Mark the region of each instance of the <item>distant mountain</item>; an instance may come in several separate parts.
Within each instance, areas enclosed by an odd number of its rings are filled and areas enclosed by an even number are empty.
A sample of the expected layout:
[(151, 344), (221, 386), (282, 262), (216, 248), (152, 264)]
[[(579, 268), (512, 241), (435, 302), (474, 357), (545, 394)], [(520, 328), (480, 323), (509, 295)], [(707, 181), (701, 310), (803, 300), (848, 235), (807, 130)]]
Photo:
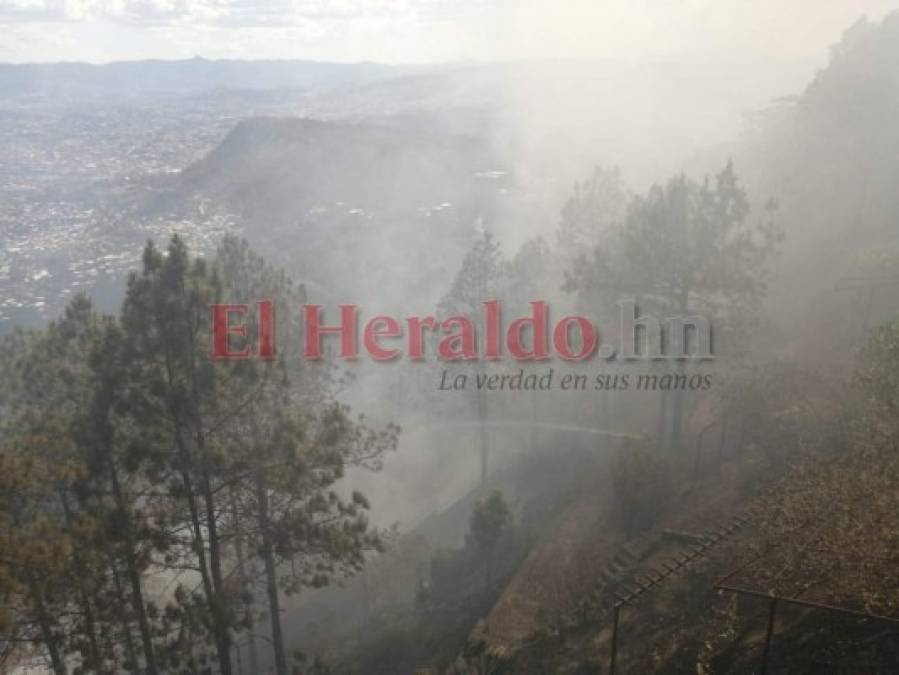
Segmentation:
[(185, 60), (157, 60), (122, 62), (99, 65), (79, 63), (31, 64), (0, 64), (0, 99), (26, 96), (57, 97), (80, 99), (105, 96), (126, 98), (147, 95), (199, 93), (221, 88), (254, 90), (331, 87), (370, 82), (383, 78), (415, 71), (415, 66), (396, 67), (370, 63), (348, 64), (293, 60), (248, 61), (195, 59)]
[(358, 208), (390, 210), (429, 205), (477, 184), (476, 172), (495, 168), (487, 146), (479, 139), (430, 132), (426, 129), (371, 124), (332, 122), (293, 118), (256, 118), (239, 122), (219, 146), (201, 161), (182, 172), (178, 180), (179, 189), (209, 197), (250, 218), (269, 222), (294, 219), (306, 209), (328, 201), (344, 201)]
[[(335, 269), (370, 273), (364, 290), (374, 290), (372, 280), (385, 285), (379, 298), (397, 297), (402, 287), (412, 285), (425, 303), (448, 285), (475, 228), (482, 226), (497, 234), (509, 254), (534, 235), (554, 236), (560, 210), (575, 184), (599, 165), (620, 165), (627, 181), (638, 190), (683, 168), (684, 158), (708, 144), (732, 138), (744, 110), (796, 89), (806, 65), (712, 60), (631, 64), (604, 60), (398, 66), (280, 61), (214, 61), (195, 59), (107, 64), (0, 65), (0, 232), (9, 248), (28, 252), (0, 256), (0, 280), (9, 299), (0, 316), (55, 315), (64, 291), (94, 287), (95, 249), (116, 258), (118, 271), (140, 251), (136, 247), (150, 236), (163, 240), (175, 229), (209, 245), (234, 223), (261, 250), (296, 275), (332, 287)], [(400, 250), (415, 252), (412, 264), (393, 264)], [(70, 279), (69, 268), (83, 265), (85, 278)]]
[(234, 216), (246, 238), (295, 276), (313, 280), (335, 291), (371, 292), (377, 284), (382, 298), (396, 297), (411, 284), (427, 297), (426, 282), (444, 284), (449, 280), (478, 220), (490, 220), (511, 181), (500, 160), (484, 138), (451, 134), (422, 124), (376, 124), (298, 119), (253, 118), (239, 122), (218, 147), (200, 161), (175, 176), (163, 178), (148, 208), (189, 214), (192, 209), (214, 210)]

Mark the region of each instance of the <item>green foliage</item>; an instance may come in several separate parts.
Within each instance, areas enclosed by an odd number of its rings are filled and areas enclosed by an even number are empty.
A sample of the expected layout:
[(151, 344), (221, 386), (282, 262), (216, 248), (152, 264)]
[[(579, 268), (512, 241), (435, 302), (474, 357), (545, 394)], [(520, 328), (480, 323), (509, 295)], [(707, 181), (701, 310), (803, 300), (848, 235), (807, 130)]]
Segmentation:
[(444, 317), (459, 313), (476, 319), (481, 315), (483, 302), (495, 296), (502, 287), (507, 271), (507, 264), (504, 258), (499, 244), (490, 232), (485, 231), (479, 235), (466, 255), (448, 291), (440, 302), (439, 311)]
[(500, 536), (506, 527), (510, 519), (510, 513), (502, 492), (494, 490), (486, 497), (478, 501), (471, 515), (469, 529), (471, 542), (478, 548), (484, 551), (493, 549), (499, 540)]
[(571, 196), (563, 207), (557, 236), (559, 249), (569, 264), (583, 255), (584, 251), (592, 251), (613, 228), (620, 225), (625, 217), (630, 196), (618, 169), (596, 167), (590, 177), (584, 181), (575, 185)]
[[(766, 290), (767, 263), (784, 237), (772, 216), (777, 204), (770, 200), (766, 206), (767, 218), (755, 224), (749, 221), (749, 201), (730, 162), (711, 180), (696, 181), (684, 175), (675, 176), (663, 185), (653, 185), (645, 195), (632, 196), (624, 219), (598, 237), (591, 255), (576, 258), (566, 276), (564, 290), (577, 293), (579, 303), (604, 316), (622, 299), (633, 298), (641, 310), (663, 316), (683, 316), (699, 312), (714, 323), (715, 336), (721, 337), (730, 325), (744, 321), (752, 309), (757, 307)], [(684, 410), (684, 393), (680, 390), (672, 393), (673, 405), (669, 415), (666, 399), (660, 411), (659, 445), (679, 449)], [(590, 222), (591, 210), (598, 208), (594, 201), (577, 199), (569, 203), (563, 222), (574, 220)], [(721, 353), (721, 339), (715, 339), (715, 351)], [(730, 336), (740, 333), (731, 325)], [(726, 345), (733, 351), (735, 340)]]
[[(44, 645), (55, 673), (65, 673), (69, 659), (80, 673), (121, 671), (159, 673), (231, 672), (231, 646), (236, 633), (254, 628), (263, 604), (271, 617), (276, 666), (286, 675), (286, 648), (280, 635), (279, 594), (325, 585), (361, 569), (368, 551), (380, 549), (380, 538), (367, 521), (368, 501), (360, 492), (345, 496), (337, 488), (349, 466), (378, 470), (382, 455), (395, 447), (399, 428), (373, 429), (332, 396), (332, 370), (290, 368), (284, 359), (262, 363), (216, 364), (209, 360), (209, 305), (232, 293), (228, 301), (272, 297), (291, 303), (305, 294), (236, 239), (226, 239), (213, 265), (191, 257), (184, 243), (175, 236), (164, 253), (149, 243), (139, 271), (132, 273), (120, 316), (98, 316), (86, 298), (74, 298), (62, 318), (43, 331), (11, 333), (0, 344), (0, 367), (7, 385), (0, 399), (0, 637), (0, 643), (26, 639)], [(190, 575), (161, 596), (149, 591), (149, 577), (164, 574), (176, 580), (186, 572)], [(256, 585), (261, 578), (266, 591), (263, 602)]]
[[(784, 236), (770, 216), (776, 205), (769, 203), (769, 218), (755, 225), (748, 223), (749, 203), (730, 162), (714, 179), (698, 182), (682, 175), (670, 179), (664, 186), (655, 185), (646, 194), (632, 197), (623, 221), (598, 243), (591, 259), (582, 257), (576, 261), (565, 288), (583, 294), (599, 293), (626, 294), (640, 298), (652, 306), (675, 311), (694, 310), (719, 311), (734, 303), (743, 305), (760, 299), (765, 289), (765, 263)], [(589, 204), (580, 204), (577, 208), (589, 208)]]
[(478, 501), (470, 517), (468, 540), (483, 557), (485, 565), (486, 583), (488, 590), (492, 587), (494, 554), (501, 536), (508, 525), (511, 517), (508, 506), (502, 493), (496, 489), (487, 496)]

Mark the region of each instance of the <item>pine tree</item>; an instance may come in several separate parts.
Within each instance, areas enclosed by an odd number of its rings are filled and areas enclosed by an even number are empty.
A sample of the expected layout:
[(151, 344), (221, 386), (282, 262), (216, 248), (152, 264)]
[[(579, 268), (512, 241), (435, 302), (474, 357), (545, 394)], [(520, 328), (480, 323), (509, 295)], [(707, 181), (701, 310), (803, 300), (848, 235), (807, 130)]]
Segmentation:
[(33, 623), (40, 628), (39, 640), (47, 650), (54, 673), (66, 672), (67, 651), (76, 652), (86, 670), (104, 670), (106, 658), (101, 647), (100, 624), (103, 620), (101, 596), (105, 581), (103, 566), (97, 566), (94, 542), (97, 535), (97, 521), (81, 507), (77, 486), (84, 469), (71, 445), (71, 426), (83, 398), (86, 384), (82, 375), (85, 351), (89, 348), (95, 326), (95, 315), (88, 299), (78, 296), (67, 306), (64, 316), (40, 333), (33, 333), (15, 342), (8, 363), (3, 424), (4, 459), (8, 463), (11, 499), (0, 508), (8, 525), (16, 529), (9, 544), (10, 558), (3, 561), (11, 578), (18, 578), (20, 588), (27, 590), (24, 605), (29, 607)]
[(158, 519), (151, 518), (142, 505), (148, 505), (147, 496), (154, 488), (145, 481), (142, 473), (146, 465), (155, 459), (154, 448), (141, 442), (123, 421), (122, 408), (127, 405), (125, 371), (123, 361), (124, 347), (122, 330), (112, 318), (106, 318), (87, 361), (90, 372), (91, 393), (76, 424), (74, 437), (87, 472), (81, 482), (81, 490), (98, 518), (104, 523), (105, 544), (104, 551), (113, 581), (113, 594), (120, 603), (125, 616), (120, 627), (132, 667), (137, 669), (136, 652), (131, 643), (131, 612), (138, 624), (144, 668), (148, 675), (159, 672), (155, 651), (151, 613), (155, 608), (146, 601), (143, 576), (148, 568), (156, 562), (156, 554), (170, 545)]
[[(507, 273), (507, 264), (503, 257), (499, 244), (490, 232), (484, 231), (479, 235), (466, 255), (448, 291), (440, 302), (438, 309), (441, 318), (457, 315), (469, 316), (475, 323), (477, 336), (483, 336), (484, 327), (480, 318), (483, 314), (483, 303), (496, 297), (505, 284)], [(486, 485), (489, 466), (489, 442), (487, 426), (488, 410), (484, 389), (477, 389), (473, 396), (473, 402), (477, 412), (479, 435), (480, 469), (480, 481), (482, 490)], [(481, 359), (477, 366), (479, 374), (483, 375), (486, 367)]]
[[(384, 454), (396, 447), (398, 428), (391, 424), (381, 431), (371, 430), (362, 418), (352, 419), (349, 409), (333, 398), (334, 373), (328, 365), (303, 367), (297, 359), (291, 359), (282, 351), (270, 362), (241, 361), (225, 367), (231, 383), (226, 392), (252, 392), (251, 399), (239, 394), (226, 406), (233, 412), (223, 424), (226, 428), (233, 473), (231, 522), (241, 587), (245, 596), (244, 623), (252, 625), (253, 592), (247, 582), (256, 561), (261, 565), (276, 671), (280, 675), (288, 673), (287, 652), (281, 624), (281, 591), (292, 595), (307, 587), (321, 587), (362, 570), (366, 552), (380, 548), (379, 535), (369, 527), (365, 514), (370, 505), (359, 492), (343, 499), (334, 488), (349, 467), (377, 469)], [(277, 345), (299, 332), (293, 321), (306, 292), (249, 250), (246, 243), (227, 237), (216, 256), (215, 269), (223, 284), (223, 293), (231, 302), (248, 303), (260, 299), (274, 299), (276, 316), (282, 316)], [(249, 335), (258, 333), (257, 316), (251, 317)]]
[(499, 490), (494, 490), (487, 496), (478, 501), (470, 517), (469, 530), (469, 536), (471, 541), (484, 558), (486, 588), (489, 592), (492, 585), (494, 554), (501, 535), (506, 528), (510, 519), (510, 513), (503, 494)]
[(122, 311), (122, 323), (127, 347), (124, 355), (127, 377), (134, 381), (128, 403), (130, 420), (140, 436), (159, 445), (161, 460), (150, 479), (167, 480), (172, 501), (184, 510), (171, 516), (187, 525), (190, 543), (183, 550), (201, 578), (201, 593), (209, 617), (209, 632), (215, 646), (217, 662), (222, 675), (230, 675), (234, 599), (225, 584), (223, 544), (219, 529), (224, 508), (220, 490), (227, 460), (218, 446), (208, 443), (209, 423), (218, 414), (215, 366), (208, 360), (209, 330), (209, 307), (218, 297), (218, 283), (202, 260), (190, 260), (185, 243), (175, 236), (164, 255), (149, 243), (144, 252), (142, 272), (131, 275)]
[[(700, 312), (721, 322), (731, 319), (741, 310), (752, 309), (763, 297), (765, 290), (766, 263), (784, 237), (771, 216), (776, 205), (769, 201), (767, 218), (758, 223), (749, 223), (749, 201), (736, 176), (732, 164), (728, 163), (713, 181), (706, 179), (700, 183), (682, 175), (672, 178), (663, 186), (655, 185), (644, 195), (635, 196), (631, 201), (624, 221), (599, 244), (590, 258), (582, 257), (576, 261), (566, 283), (566, 290), (575, 291), (590, 301), (607, 305), (621, 299), (623, 294), (635, 298), (644, 309), (668, 316), (682, 316)], [(666, 438), (659, 438), (671, 448), (679, 446), (683, 413), (683, 395), (679, 389), (675, 394), (670, 415), (663, 405), (662, 418), (671, 418)], [(679, 360), (678, 368), (684, 368), (684, 360)]]
[[(75, 298), (61, 319), (42, 331), (15, 331), (0, 341), (0, 370), (7, 385), (0, 394), (0, 643), (25, 640), (41, 644), (55, 674), (66, 673), (70, 662), (80, 672), (198, 673), (231, 671), (231, 654), (237, 632), (252, 634), (259, 617), (255, 582), (263, 580), (277, 672), (287, 674), (287, 649), (281, 628), (280, 595), (326, 584), (361, 570), (369, 552), (380, 548), (379, 534), (367, 521), (368, 502), (360, 493), (345, 494), (339, 486), (351, 468), (379, 469), (383, 454), (395, 448), (399, 429), (391, 424), (377, 431), (336, 400), (334, 369), (329, 365), (309, 367), (282, 354), (272, 361), (213, 362), (207, 357), (210, 334), (209, 305), (227, 292), (230, 300), (272, 297), (295, 312), (306, 293), (235, 239), (225, 240), (213, 267), (191, 257), (182, 241), (174, 237), (165, 254), (148, 244), (141, 269), (130, 277), (121, 317), (99, 316), (86, 298)], [(178, 584), (161, 610), (147, 590), (148, 574), (196, 574), (198, 589)], [(279, 324), (279, 331), (299, 331), (295, 319)], [(258, 656), (252, 654), (250, 667), (259, 670)]]

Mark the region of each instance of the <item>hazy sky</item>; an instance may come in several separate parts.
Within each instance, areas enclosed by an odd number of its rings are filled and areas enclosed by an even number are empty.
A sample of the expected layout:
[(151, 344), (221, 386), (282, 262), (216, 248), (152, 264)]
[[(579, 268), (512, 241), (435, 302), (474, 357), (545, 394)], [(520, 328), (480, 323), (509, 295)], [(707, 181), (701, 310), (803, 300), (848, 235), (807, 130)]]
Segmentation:
[(812, 61), (823, 64), (828, 48), (844, 29), (864, 14), (875, 20), (899, 6), (897, 0), (329, 0), (0, 0), (0, 61), (82, 60), (95, 62), (140, 58), (228, 57), (243, 58), (299, 58), (340, 61), (420, 62), (558, 57), (596, 57), (632, 60), (728, 54), (736, 59), (767, 59), (780, 62)]

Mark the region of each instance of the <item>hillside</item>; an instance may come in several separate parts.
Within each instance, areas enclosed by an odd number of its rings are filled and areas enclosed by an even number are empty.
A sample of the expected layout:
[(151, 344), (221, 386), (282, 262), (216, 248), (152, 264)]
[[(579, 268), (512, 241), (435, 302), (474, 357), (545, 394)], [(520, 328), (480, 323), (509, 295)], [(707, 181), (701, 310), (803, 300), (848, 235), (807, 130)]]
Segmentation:
[[(377, 287), (380, 303), (390, 302), (411, 285), (417, 286), (425, 303), (438, 291), (432, 280), (448, 276), (478, 221), (493, 219), (511, 181), (500, 159), (483, 139), (437, 131), (426, 125), (414, 126), (354, 123), (293, 118), (258, 118), (241, 121), (210, 154), (154, 189), (147, 210), (192, 213), (199, 209), (228, 214), (236, 219), (242, 234), (286, 269), (301, 270), (306, 282), (331, 294), (354, 293), (361, 302)], [(404, 266), (397, 277), (396, 246), (400, 241), (428, 253)], [(353, 271), (352, 276), (341, 275), (340, 270)]]
[(407, 209), (412, 205), (428, 205), (443, 197), (456, 197), (463, 193), (475, 192), (476, 172), (496, 168), (487, 148), (478, 139), (435, 134), (422, 130), (375, 125), (332, 122), (304, 119), (281, 119), (260, 118), (240, 121), (222, 143), (198, 163), (184, 170), (179, 178), (178, 189), (199, 194), (236, 209), (249, 219), (273, 222), (295, 219), (317, 204), (340, 200), (359, 208), (384, 210)]
[[(534, 548), (496, 604), (470, 636), (469, 653), (490, 653), (491, 673), (606, 673), (612, 636), (612, 606), (637, 590), (641, 596), (621, 609), (618, 666), (626, 673), (757, 673), (765, 638), (768, 592), (826, 606), (894, 617), (895, 594), (890, 562), (893, 533), (883, 509), (894, 509), (895, 490), (889, 487), (894, 467), (893, 453), (879, 454), (862, 441), (847, 439), (835, 425), (851, 406), (853, 390), (829, 391), (820, 382), (789, 397), (805, 430), (764, 453), (758, 441), (723, 435), (716, 458), (675, 458), (671, 477), (679, 487), (656, 524), (633, 537), (621, 530), (619, 508), (610, 496), (584, 496)], [(774, 352), (811, 363), (825, 355), (849, 369), (857, 367), (858, 349), (869, 328), (895, 316), (899, 165), (899, 16), (896, 12), (880, 23), (858, 21), (832, 50), (831, 61), (799, 96), (781, 101), (755, 120), (746, 140), (727, 146), (746, 173), (758, 207), (770, 194), (780, 201), (776, 217), (786, 227), (787, 237), (770, 303), (781, 324), (783, 342), (773, 346)], [(778, 616), (771, 656), (779, 673), (862, 672), (888, 672), (870, 665), (895, 656), (894, 623), (788, 604)], [(729, 584), (757, 592), (760, 598), (715, 590), (726, 577)], [(783, 424), (781, 418), (758, 424), (759, 440)], [(703, 551), (681, 569), (679, 562), (693, 550)]]
[[(857, 348), (862, 329), (890, 316), (893, 308), (886, 298), (899, 249), (896, 224), (899, 220), (899, 132), (893, 122), (899, 115), (899, 13), (893, 13), (879, 23), (861, 19), (831, 49), (830, 63), (796, 96), (784, 98), (751, 117), (742, 139), (708, 155), (701, 168), (706, 171), (728, 156), (733, 158), (755, 200), (755, 213), (762, 219), (765, 201), (773, 197), (778, 206), (775, 216), (788, 235), (771, 283), (773, 316), (796, 343), (782, 347), (846, 365), (846, 357)], [(821, 287), (821, 271), (825, 269), (829, 282), (826, 289)], [(826, 333), (839, 339), (821, 339)]]

